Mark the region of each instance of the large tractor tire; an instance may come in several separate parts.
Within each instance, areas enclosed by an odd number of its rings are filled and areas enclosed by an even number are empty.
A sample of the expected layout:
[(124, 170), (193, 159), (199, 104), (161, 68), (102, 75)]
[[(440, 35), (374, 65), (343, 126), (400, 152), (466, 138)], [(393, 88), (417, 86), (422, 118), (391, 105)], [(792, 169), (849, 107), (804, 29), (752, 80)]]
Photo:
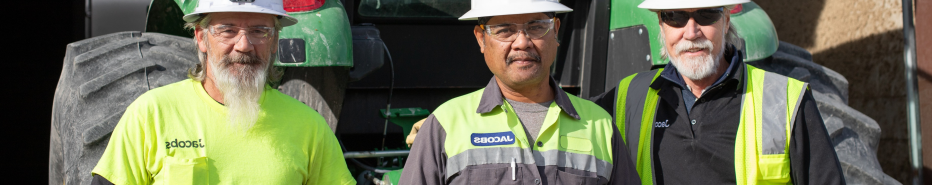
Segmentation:
[(49, 184), (90, 184), (92, 176), (91, 171), (97, 163), (108, 143), (110, 134), (128, 105), (146, 91), (182, 80), (187, 79), (187, 70), (198, 62), (194, 42), (189, 38), (168, 35), (157, 33), (121, 32), (87, 39), (67, 45), (63, 68), (54, 98), (50, 139), (49, 168)]
[(281, 85), (278, 88), (281, 92), (298, 100), (315, 110), (322, 115), (330, 128), (334, 133), (336, 131), (346, 89), (348, 85), (349, 77), (349, 71), (346, 67), (339, 66), (335, 67), (296, 67), (286, 68), (281, 81)]
[(777, 52), (765, 59), (748, 63), (759, 68), (794, 78), (809, 83), (827, 130), (833, 142), (834, 147), (840, 161), (843, 172), (848, 184), (878, 184), (897, 185), (902, 184), (883, 172), (876, 156), (881, 130), (877, 122), (871, 118), (848, 106), (848, 81), (840, 74), (830, 69), (812, 62), (811, 54), (803, 48), (781, 41)]

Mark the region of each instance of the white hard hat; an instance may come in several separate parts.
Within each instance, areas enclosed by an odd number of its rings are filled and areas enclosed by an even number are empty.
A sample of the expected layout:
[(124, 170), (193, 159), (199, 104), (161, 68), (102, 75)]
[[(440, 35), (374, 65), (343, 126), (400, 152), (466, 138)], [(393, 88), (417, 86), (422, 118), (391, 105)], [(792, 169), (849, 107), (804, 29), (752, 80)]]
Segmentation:
[(183, 20), (187, 22), (193, 22), (200, 18), (201, 14), (220, 12), (241, 12), (262, 13), (280, 16), (280, 22), (283, 27), (296, 24), (298, 20), (291, 16), (287, 15), (283, 7), (283, 0), (199, 0), (194, 12), (183, 16)]
[(558, 2), (558, 0), (471, 0), (471, 9), (458, 20), (476, 20), (480, 17), (487, 17), (503, 15), (508, 15), (532, 13), (542, 13), (551, 12), (560, 13), (571, 12), (572, 9)]
[(711, 7), (728, 6), (746, 3), (750, 2), (750, 0), (646, 0), (637, 6), (638, 8), (649, 9), (653, 10), (672, 9), (677, 9), (700, 8)]

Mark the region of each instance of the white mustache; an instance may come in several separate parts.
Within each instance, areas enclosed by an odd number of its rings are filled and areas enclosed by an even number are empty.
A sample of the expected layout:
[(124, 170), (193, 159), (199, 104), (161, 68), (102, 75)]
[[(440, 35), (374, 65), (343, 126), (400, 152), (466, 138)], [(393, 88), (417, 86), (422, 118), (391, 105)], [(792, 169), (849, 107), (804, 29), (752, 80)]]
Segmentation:
[(714, 47), (713, 46), (712, 42), (706, 39), (700, 39), (702, 40), (688, 41), (682, 41), (678, 43), (675, 47), (676, 54), (677, 53), (682, 53), (692, 49), (704, 49), (712, 51), (710, 50)]

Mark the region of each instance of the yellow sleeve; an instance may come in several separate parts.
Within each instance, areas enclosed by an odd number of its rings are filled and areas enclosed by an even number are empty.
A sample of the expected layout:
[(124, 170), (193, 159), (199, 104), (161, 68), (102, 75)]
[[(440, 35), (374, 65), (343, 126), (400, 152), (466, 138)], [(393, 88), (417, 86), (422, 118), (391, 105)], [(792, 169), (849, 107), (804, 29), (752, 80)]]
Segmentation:
[(145, 157), (155, 155), (149, 153), (149, 148), (150, 144), (146, 142), (146, 138), (149, 134), (144, 131), (149, 122), (148, 113), (145, 104), (139, 101), (144, 98), (140, 98), (129, 106), (114, 129), (111, 135), (106, 149), (96, 166), (92, 171), (92, 174), (97, 174), (115, 184), (124, 185), (147, 184), (151, 184), (151, 176), (147, 168)]
[(352, 185), (356, 184), (355, 180), (350, 173), (348, 169), (340, 146), (334, 134), (327, 125), (323, 117), (318, 116), (313, 124), (317, 125), (316, 133), (313, 137), (315, 141), (311, 142), (309, 153), (310, 160), (308, 169), (308, 178), (305, 183), (309, 185), (316, 184), (333, 184)]

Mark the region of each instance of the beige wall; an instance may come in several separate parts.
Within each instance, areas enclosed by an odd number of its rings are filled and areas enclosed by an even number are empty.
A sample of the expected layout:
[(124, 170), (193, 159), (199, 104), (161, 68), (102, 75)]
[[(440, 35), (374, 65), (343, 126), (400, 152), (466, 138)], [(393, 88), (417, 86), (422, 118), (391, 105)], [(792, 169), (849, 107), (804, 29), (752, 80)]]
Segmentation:
[(797, 1), (771, 0), (754, 0), (769, 14), (777, 29), (779, 39), (805, 48), (812, 53), (814, 61), (838, 72), (849, 80), (849, 105), (876, 120), (880, 125), (882, 132), (878, 152), (878, 158), (885, 173), (906, 184), (908, 179), (909, 160), (906, 123), (905, 86), (903, 57), (902, 8), (900, 0), (819, 0)]

